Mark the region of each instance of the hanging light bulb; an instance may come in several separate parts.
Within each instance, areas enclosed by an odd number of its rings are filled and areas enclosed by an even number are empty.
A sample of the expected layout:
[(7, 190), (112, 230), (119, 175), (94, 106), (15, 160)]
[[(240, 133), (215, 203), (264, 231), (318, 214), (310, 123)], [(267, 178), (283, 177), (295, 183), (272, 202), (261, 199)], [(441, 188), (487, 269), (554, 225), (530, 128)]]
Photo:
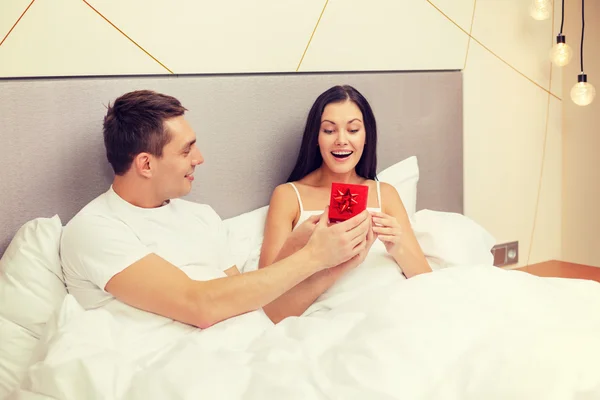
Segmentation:
[(553, 63), (557, 66), (561, 67), (567, 65), (570, 61), (572, 57), (573, 53), (571, 48), (566, 43), (566, 39), (563, 33), (565, 11), (565, 7), (564, 0), (562, 0), (561, 23), (560, 27), (560, 31), (556, 39), (556, 44), (552, 48), (550, 52), (550, 58)]
[(596, 93), (594, 86), (587, 81), (587, 75), (583, 73), (578, 75), (578, 82), (572, 88), (570, 94), (572, 99), (574, 103), (580, 106), (587, 106), (594, 100)]
[(553, 63), (557, 66), (561, 67), (567, 65), (570, 61), (572, 57), (573, 53), (571, 47), (565, 43), (565, 35), (559, 34), (557, 37), (557, 42), (552, 48), (550, 52), (550, 57)]
[(584, 72), (584, 59), (583, 55), (584, 45), (585, 17), (585, 1), (581, 0), (582, 18), (581, 45), (580, 43), (580, 60), (581, 72), (578, 76), (578, 81), (571, 90), (570, 95), (574, 103), (580, 106), (587, 106), (593, 101), (596, 94), (594, 86), (587, 82), (587, 76)]
[(550, 0), (532, 0), (530, 8), (530, 15), (536, 20), (545, 20), (549, 18), (552, 10), (552, 6)]

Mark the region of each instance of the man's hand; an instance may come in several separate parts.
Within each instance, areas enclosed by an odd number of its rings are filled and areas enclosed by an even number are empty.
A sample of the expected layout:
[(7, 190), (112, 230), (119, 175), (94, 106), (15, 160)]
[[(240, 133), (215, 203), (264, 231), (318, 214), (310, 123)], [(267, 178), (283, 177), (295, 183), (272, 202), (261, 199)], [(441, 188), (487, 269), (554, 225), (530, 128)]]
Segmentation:
[(315, 215), (311, 216), (294, 230), (290, 234), (288, 240), (293, 243), (294, 247), (299, 248), (304, 247), (308, 242), (313, 233), (317, 226), (322, 215)]
[(372, 223), (371, 223), (368, 230), (366, 240), (366, 245), (364, 249), (358, 254), (347, 261), (341, 264), (327, 270), (327, 272), (333, 272), (343, 274), (350, 270), (351, 270), (363, 263), (373, 244), (377, 238), (377, 234), (374, 233)]
[(306, 246), (310, 251), (313, 257), (321, 262), (322, 269), (330, 268), (336, 266), (345, 262), (360, 254), (367, 248), (367, 235), (371, 228), (371, 221), (370, 214), (366, 210), (355, 216), (343, 222), (331, 225), (329, 225), (328, 214), (328, 207), (326, 207), (324, 212), (320, 217), (318, 222)]

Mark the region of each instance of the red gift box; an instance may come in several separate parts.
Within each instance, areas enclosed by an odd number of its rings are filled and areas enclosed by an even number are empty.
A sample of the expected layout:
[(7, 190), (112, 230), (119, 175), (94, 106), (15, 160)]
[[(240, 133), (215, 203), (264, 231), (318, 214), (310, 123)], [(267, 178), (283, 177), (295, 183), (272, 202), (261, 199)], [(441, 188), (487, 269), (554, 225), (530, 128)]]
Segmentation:
[(332, 182), (329, 212), (329, 218), (330, 222), (339, 222), (344, 221), (358, 214), (367, 208), (368, 186), (362, 185), (340, 183)]

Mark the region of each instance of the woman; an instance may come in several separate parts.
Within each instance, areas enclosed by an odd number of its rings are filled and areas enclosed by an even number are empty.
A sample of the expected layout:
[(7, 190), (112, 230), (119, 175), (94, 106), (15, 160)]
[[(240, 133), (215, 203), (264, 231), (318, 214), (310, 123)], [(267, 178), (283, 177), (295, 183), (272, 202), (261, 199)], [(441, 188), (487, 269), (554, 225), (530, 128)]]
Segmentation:
[[(332, 182), (367, 185), (369, 189), (367, 208), (372, 217), (373, 238), (366, 238), (370, 246), (375, 237), (381, 245), (381, 250), (393, 258), (396, 272), (401, 272), (408, 278), (431, 270), (415, 237), (402, 201), (394, 187), (376, 180), (376, 155), (377, 135), (375, 118), (367, 100), (352, 86), (333, 86), (318, 97), (309, 112), (300, 150), (296, 164), (286, 183), (278, 186), (273, 193), (266, 222), (259, 268), (265, 267), (290, 254), (305, 244), (323, 211), (327, 212)], [(354, 286), (363, 284), (366, 277), (357, 271), (364, 268), (363, 258), (359, 260), (352, 260), (334, 269), (316, 274), (267, 306), (265, 311), (275, 323), (289, 315), (301, 315), (317, 298), (325, 296), (342, 276), (355, 274)]]

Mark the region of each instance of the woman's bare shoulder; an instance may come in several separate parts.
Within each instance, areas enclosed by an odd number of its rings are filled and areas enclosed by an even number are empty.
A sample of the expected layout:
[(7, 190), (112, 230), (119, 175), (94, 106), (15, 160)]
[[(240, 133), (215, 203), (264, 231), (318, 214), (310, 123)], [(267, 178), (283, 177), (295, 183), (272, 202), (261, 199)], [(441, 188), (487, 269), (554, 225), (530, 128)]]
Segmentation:
[(299, 213), (299, 206), (296, 193), (292, 185), (285, 183), (277, 186), (274, 190), (271, 197), (269, 207), (269, 216), (279, 221), (283, 219), (289, 219), (293, 221), (297, 220)]
[(382, 181), (379, 182), (382, 193), (383, 194), (384, 193), (393, 195), (395, 192), (397, 195), (397, 192), (394, 186), (386, 182), (381, 182)]
[(384, 182), (380, 182), (380, 186), (381, 194), (382, 201), (383, 211), (387, 213), (392, 213), (399, 212), (399, 210), (406, 210), (403, 203), (396, 188), (392, 185), (388, 183)]
[(275, 201), (282, 201), (287, 202), (290, 198), (295, 197), (295, 193), (294, 188), (290, 184), (286, 182), (277, 186), (273, 191), (271, 198), (271, 204)]

